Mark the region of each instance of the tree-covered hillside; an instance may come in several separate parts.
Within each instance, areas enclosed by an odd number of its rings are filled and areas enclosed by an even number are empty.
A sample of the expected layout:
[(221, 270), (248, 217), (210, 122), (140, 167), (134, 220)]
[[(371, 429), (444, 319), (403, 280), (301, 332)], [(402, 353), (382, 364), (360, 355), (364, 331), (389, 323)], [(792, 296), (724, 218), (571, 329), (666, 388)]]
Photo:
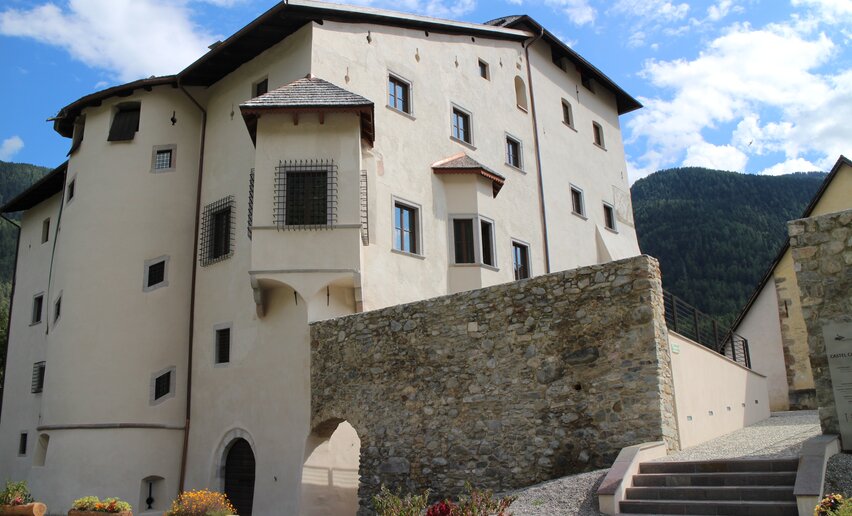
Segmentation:
[(657, 257), (660, 262), (665, 289), (726, 324), (731, 324), (786, 239), (786, 221), (799, 217), (820, 186), (826, 174), (820, 173), (800, 173), (781, 176), (761, 176), (697, 168), (677, 168), (658, 172), (636, 182), (631, 189), (638, 239), (642, 252)]

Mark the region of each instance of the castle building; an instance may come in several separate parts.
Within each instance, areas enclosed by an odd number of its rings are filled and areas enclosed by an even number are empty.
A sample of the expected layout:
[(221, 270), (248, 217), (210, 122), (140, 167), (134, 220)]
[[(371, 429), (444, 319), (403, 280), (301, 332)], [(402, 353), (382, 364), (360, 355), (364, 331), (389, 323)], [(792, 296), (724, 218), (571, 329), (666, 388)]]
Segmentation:
[(176, 75), (144, 79), (93, 93), (61, 109), (53, 127), (70, 141), (69, 160), (2, 208), (4, 212), (22, 212), (0, 433), (0, 478), (26, 479), (35, 495), (59, 513), (81, 495), (117, 496), (132, 502), (136, 514), (161, 514), (180, 489), (225, 489), (241, 514), (334, 514), (354, 511), (352, 491), (357, 487), (358, 437), (342, 426), (328, 438), (310, 428), (309, 323), (640, 254), (633, 225), (619, 116), (642, 106), (601, 72), (531, 18), (519, 15), (477, 24), (301, 0), (281, 2)]

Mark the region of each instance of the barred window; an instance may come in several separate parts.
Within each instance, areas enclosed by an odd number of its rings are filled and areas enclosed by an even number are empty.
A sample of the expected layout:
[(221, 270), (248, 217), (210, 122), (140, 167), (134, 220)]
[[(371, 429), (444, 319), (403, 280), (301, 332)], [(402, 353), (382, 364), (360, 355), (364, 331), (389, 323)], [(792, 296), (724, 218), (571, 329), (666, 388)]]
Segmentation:
[(171, 168), (172, 153), (171, 149), (165, 149), (156, 151), (155, 160), (155, 169), (159, 170)]
[(230, 362), (231, 328), (221, 328), (215, 330), (215, 364), (222, 364)]
[(200, 252), (200, 262), (203, 267), (226, 259), (233, 255), (234, 225), (234, 196), (227, 196), (213, 203), (206, 205), (203, 212), (201, 233)]
[(156, 400), (162, 398), (170, 392), (171, 380), (171, 370), (159, 376), (155, 380), (155, 388), (154, 399)]
[(277, 228), (332, 228), (336, 222), (337, 210), (337, 167), (332, 160), (293, 160), (280, 163), (276, 170), (275, 183), (274, 217)]
[(45, 376), (46, 366), (46, 362), (42, 361), (34, 364), (33, 367), (31, 387), (31, 393), (40, 393), (43, 391)]

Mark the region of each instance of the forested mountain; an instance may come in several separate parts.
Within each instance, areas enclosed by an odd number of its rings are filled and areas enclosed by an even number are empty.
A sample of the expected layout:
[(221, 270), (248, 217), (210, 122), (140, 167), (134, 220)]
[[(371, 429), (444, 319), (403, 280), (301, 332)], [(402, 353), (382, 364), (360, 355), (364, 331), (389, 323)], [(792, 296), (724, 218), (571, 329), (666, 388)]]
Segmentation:
[(698, 168), (678, 168), (658, 172), (637, 181), (631, 189), (637, 234), (641, 250), (659, 259), (665, 289), (728, 325), (734, 320), (786, 239), (786, 221), (800, 217), (826, 176), (822, 173), (799, 173), (780, 176), (762, 176)]

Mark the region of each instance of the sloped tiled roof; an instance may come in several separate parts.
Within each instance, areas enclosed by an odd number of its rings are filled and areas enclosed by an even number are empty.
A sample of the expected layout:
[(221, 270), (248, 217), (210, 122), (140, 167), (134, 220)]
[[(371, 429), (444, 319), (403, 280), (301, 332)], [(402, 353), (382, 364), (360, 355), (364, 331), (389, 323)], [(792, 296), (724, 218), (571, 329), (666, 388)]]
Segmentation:
[(9, 201), (0, 209), (0, 213), (8, 213), (27, 210), (58, 193), (64, 189), (68, 161), (66, 161), (25, 190)]
[(465, 153), (460, 153), (440, 161), (432, 165), (433, 173), (440, 175), (445, 174), (472, 174), (479, 175), (492, 181), (493, 195), (495, 198), (505, 183), (505, 177), (483, 165), (472, 158)]
[(373, 102), (357, 94), (351, 92), (322, 79), (309, 76), (289, 83), (281, 87), (254, 98), (239, 105), (243, 112), (268, 109), (342, 107), (372, 107)]

